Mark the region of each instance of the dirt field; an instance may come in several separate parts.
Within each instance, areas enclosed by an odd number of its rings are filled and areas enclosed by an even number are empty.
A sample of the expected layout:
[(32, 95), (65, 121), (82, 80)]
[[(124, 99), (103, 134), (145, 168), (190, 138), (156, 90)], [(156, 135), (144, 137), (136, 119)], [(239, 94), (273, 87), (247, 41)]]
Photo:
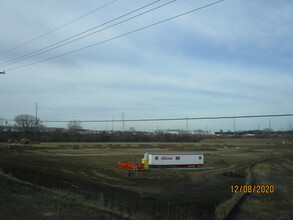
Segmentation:
[[(196, 143), (44, 143), (36, 145), (25, 146), (15, 150), (9, 150), (4, 143), (0, 145), (0, 204), (1, 210), (0, 219), (127, 219), (161, 219), (166, 220), (193, 219), (289, 219), (293, 214), (293, 146), (281, 144), (282, 139), (266, 139), (242, 138), (240, 139), (209, 139)], [(118, 161), (140, 161), (145, 152), (203, 152), (205, 156), (205, 164), (203, 168), (176, 169), (154, 169), (138, 173), (137, 177), (129, 177), (128, 172), (117, 167)], [(268, 193), (232, 193), (230, 187), (244, 185), (274, 185), (274, 192)], [(223, 172), (233, 171), (240, 173), (245, 173), (245, 178), (223, 176)], [(71, 147), (77, 144), (81, 147), (78, 151)]]

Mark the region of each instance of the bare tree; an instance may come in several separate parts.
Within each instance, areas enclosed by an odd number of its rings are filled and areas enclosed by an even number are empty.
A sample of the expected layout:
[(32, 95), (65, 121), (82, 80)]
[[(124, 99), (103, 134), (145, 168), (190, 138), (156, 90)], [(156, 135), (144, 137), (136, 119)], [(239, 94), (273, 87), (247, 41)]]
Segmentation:
[(81, 123), (77, 121), (70, 121), (67, 126), (68, 126), (69, 131), (74, 133), (82, 129)]
[(0, 118), (0, 130), (2, 130), (4, 126), (5, 120), (2, 118)]
[(27, 134), (30, 133), (38, 131), (41, 125), (40, 119), (36, 117), (28, 114), (22, 114), (15, 117), (16, 126), (22, 131)]
[(289, 122), (288, 127), (289, 130), (293, 130), (293, 122), (291, 122), (293, 121)]

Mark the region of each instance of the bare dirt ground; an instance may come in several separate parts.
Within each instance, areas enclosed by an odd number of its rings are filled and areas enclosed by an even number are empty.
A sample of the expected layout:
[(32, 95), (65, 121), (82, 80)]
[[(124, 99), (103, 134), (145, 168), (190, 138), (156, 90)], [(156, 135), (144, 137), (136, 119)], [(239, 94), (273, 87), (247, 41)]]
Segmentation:
[[(260, 219), (276, 219), (269, 216), (285, 219), (292, 215), (293, 200), (292, 195), (293, 178), (292, 145), (281, 145), (281, 139), (262, 139), (248, 138), (234, 139), (208, 139), (197, 143), (43, 143), (39, 145), (25, 146), (17, 150), (8, 150), (3, 143), (0, 147), (0, 204), (1, 210), (7, 210), (0, 213), (0, 219), (167, 219), (248, 219), (252, 217)], [(120, 170), (117, 165), (118, 161), (140, 161), (145, 152), (203, 152), (205, 156), (205, 166), (201, 169), (155, 169), (137, 173), (137, 177), (128, 177), (127, 171)], [(236, 194), (231, 192), (231, 186), (249, 184), (257, 185), (274, 185), (275, 193), (254, 193)], [(232, 170), (246, 174), (245, 178), (223, 176), (223, 172)], [(71, 148), (76, 144), (80, 146), (79, 151)]]

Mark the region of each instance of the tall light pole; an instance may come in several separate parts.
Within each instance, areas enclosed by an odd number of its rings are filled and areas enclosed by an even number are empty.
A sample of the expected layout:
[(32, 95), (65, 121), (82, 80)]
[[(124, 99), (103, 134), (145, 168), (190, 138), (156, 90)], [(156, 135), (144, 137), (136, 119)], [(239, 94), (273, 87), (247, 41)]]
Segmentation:
[(38, 116), (38, 103), (36, 102), (35, 113), (36, 117), (35, 115), (36, 119)]
[(122, 114), (122, 130), (124, 131), (125, 130), (124, 119), (125, 115), (123, 111)]
[(112, 133), (113, 131), (113, 116), (112, 118)]
[(234, 135), (235, 137), (235, 118), (233, 118), (233, 125)]

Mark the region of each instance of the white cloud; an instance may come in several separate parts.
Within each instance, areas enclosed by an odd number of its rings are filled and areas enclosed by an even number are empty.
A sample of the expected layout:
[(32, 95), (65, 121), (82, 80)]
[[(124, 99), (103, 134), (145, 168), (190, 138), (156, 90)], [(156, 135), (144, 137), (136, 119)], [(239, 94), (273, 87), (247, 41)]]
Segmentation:
[[(268, 4), (264, 1), (227, 1), (187, 16), (74, 54), (14, 71), (9, 71), (0, 78), (0, 91), (3, 95), (0, 101), (0, 117), (12, 118), (18, 114), (34, 112), (35, 101), (40, 104), (40, 116), (44, 118), (65, 120), (76, 119), (108, 119), (112, 117), (121, 117), (121, 112), (125, 112), (128, 118), (145, 118), (195, 116), (287, 113), (291, 111), (293, 105), (290, 101), (293, 92), (291, 72), (292, 68), (292, 28), (292, 4), (272, 1)], [(86, 12), (97, 6), (95, 1), (83, 6), (79, 1), (72, 1), (72, 7), (68, 7), (60, 1), (41, 2), (28, 1), (24, 4), (15, 4), (5, 0), (0, 11), (12, 24), (0, 23), (4, 30), (0, 45), (0, 52), (44, 32)], [(210, 2), (178, 1), (159, 12), (155, 12), (144, 18), (138, 19), (71, 45), (48, 54), (53, 55), (91, 44), (120, 34)], [(101, 23), (101, 22), (130, 10), (124, 3), (118, 3), (100, 13), (94, 14), (45, 38), (12, 53), (0, 56), (0, 62), (48, 44)], [(136, 8), (143, 4), (137, 2), (131, 7)], [(15, 16), (8, 14), (12, 9), (16, 12)], [(41, 59), (39, 56), (29, 61)]]

